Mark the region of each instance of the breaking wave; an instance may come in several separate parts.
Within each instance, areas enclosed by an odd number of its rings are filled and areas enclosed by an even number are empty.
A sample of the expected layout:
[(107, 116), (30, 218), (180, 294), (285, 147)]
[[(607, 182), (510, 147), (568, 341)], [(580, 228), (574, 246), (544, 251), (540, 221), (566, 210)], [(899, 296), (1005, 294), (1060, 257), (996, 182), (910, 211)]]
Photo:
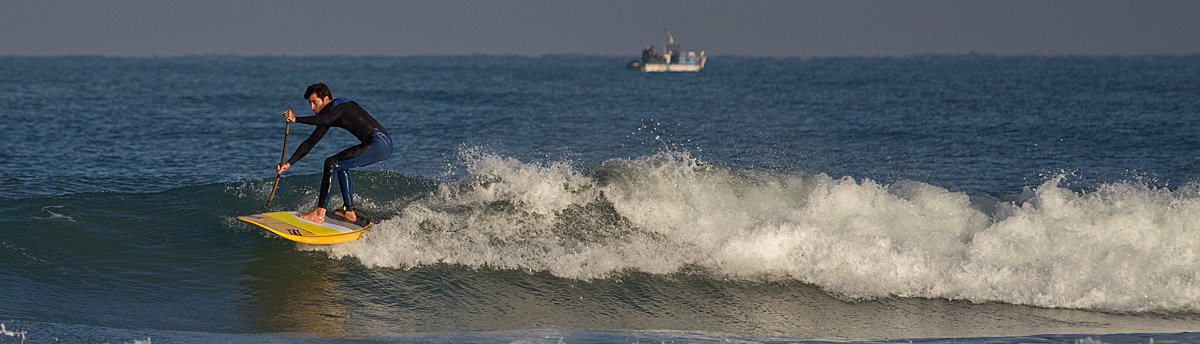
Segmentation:
[(353, 257), (371, 267), (406, 268), (439, 264), (546, 272), (568, 279), (606, 279), (631, 270), (657, 274), (689, 272), (750, 281), (796, 280), (815, 285), (838, 297), (855, 300), (894, 297), (936, 298), (1121, 312), (1200, 312), (1200, 191), (1195, 183), (1172, 190), (1127, 182), (1108, 184), (1087, 192), (1059, 187), (1067, 176), (1055, 177), (1007, 202), (988, 195), (970, 195), (915, 181), (902, 181), (886, 185), (868, 179), (834, 178), (824, 174), (733, 169), (704, 163), (686, 153), (667, 152), (636, 159), (610, 161), (585, 169), (564, 161), (534, 163), (469, 149), (461, 155), (469, 177), (439, 185), (427, 195), (397, 207), (396, 215), (354, 242), (326, 247), (304, 246), (340, 257)]

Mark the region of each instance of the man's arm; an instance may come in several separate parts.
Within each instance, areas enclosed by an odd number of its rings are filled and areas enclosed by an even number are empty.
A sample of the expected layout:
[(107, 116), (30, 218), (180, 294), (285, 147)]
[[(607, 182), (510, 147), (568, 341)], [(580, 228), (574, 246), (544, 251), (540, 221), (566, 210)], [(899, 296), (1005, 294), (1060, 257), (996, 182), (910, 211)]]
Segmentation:
[(332, 108), (312, 116), (300, 117), (294, 117), (294, 122), (299, 123), (318, 126), (329, 126), (340, 117), (340, 109)]
[(329, 128), (328, 126), (317, 126), (311, 135), (298, 146), (296, 150), (286, 163), (289, 166), (306, 156), (309, 152), (323, 137), (327, 132)]
[(297, 116), (290, 110), (285, 111), (285, 119), (290, 122), (312, 125), (319, 126), (327, 126), (337, 119), (339, 114), (334, 111), (337, 109), (329, 109), (332, 111), (324, 111), (323, 113), (312, 116), (302, 117)]
[(312, 134), (298, 146), (296, 150), (290, 158), (286, 162), (276, 165), (278, 175), (290, 168), (290, 166), (307, 155), (312, 148), (320, 141), (327, 132), (329, 128), (328, 126), (313, 123), (309, 120), (318, 116), (300, 117), (295, 116), (292, 110), (286, 110), (284, 114), (285, 120), (292, 122), (317, 125)]

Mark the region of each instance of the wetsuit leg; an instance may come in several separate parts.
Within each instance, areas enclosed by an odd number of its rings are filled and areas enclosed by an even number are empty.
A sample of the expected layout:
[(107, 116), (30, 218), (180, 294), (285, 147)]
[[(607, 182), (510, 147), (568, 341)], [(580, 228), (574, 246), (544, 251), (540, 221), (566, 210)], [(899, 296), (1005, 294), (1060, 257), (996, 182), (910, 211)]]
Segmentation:
[[(339, 171), (339, 163), (343, 160), (353, 159), (366, 151), (370, 144), (363, 144), (355, 145), (327, 158), (324, 163), (324, 168), (320, 188), (320, 192), (318, 200), (318, 207), (325, 208), (330, 194), (334, 174), (339, 174), (339, 179), (341, 179), (341, 174), (344, 170)], [(347, 192), (343, 187), (343, 197)]]
[(347, 168), (335, 168), (339, 182), (340, 190), (341, 191), (344, 203), (344, 207), (348, 208), (353, 207), (352, 188), (352, 183)]
[(325, 170), (322, 181), (319, 207), (325, 207), (331, 186), (333, 174), (337, 174), (345, 207), (350, 207), (354, 206), (351, 180), (348, 170), (369, 165), (387, 159), (391, 155), (392, 145), (390, 137), (377, 130), (371, 143), (365, 143), (354, 146), (342, 151), (326, 160)]

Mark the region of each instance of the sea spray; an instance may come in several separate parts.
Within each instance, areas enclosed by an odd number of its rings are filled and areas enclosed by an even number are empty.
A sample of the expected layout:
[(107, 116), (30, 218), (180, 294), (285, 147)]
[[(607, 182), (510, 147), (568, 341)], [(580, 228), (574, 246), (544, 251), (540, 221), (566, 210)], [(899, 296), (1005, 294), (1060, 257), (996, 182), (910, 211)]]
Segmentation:
[(4, 323), (0, 323), (0, 335), (2, 335), (14, 338), (20, 338), (20, 343), (24, 343), (26, 340), (27, 331), (21, 330), (23, 331), (12, 331), (7, 329)]
[(802, 280), (845, 299), (871, 299), (891, 296), (954, 299), (1124, 312), (1135, 311), (1200, 311), (1200, 293), (1195, 286), (1200, 279), (1200, 200), (1195, 185), (1172, 190), (1127, 183), (1107, 184), (1090, 193), (1060, 188), (1061, 176), (1032, 189), (1028, 200), (989, 206), (990, 214), (973, 207), (970, 195), (911, 180), (884, 185), (869, 179), (835, 178), (822, 174), (733, 169), (704, 163), (686, 153), (668, 152), (640, 158), (615, 160), (585, 170), (567, 162), (529, 163), (491, 153), (472, 151), (464, 156), (469, 178), (440, 185), (427, 196), (409, 203), (360, 241), (328, 247), (311, 247), (339, 257), (354, 257), (373, 267), (407, 268), (437, 264), (547, 272), (569, 279), (605, 279), (629, 270), (661, 274), (700, 270), (716, 277), (754, 281)]
[(975, 236), (963, 266), (961, 296), (973, 300), (992, 300), (1041, 306), (1095, 309), (1114, 311), (1194, 311), (1200, 308), (1200, 256), (1200, 200), (1195, 183), (1174, 190), (1127, 183), (1107, 184), (1093, 192), (1077, 192), (1058, 187), (1061, 176), (1044, 183), (1036, 189), (1034, 198), (1025, 203), (1013, 206), (1012, 214)]

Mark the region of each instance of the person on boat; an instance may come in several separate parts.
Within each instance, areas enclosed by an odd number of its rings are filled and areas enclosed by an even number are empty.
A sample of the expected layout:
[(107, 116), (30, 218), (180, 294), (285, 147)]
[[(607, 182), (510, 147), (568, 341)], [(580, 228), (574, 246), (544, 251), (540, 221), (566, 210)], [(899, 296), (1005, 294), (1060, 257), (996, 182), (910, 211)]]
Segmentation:
[(298, 117), (290, 110), (285, 111), (284, 115), (287, 121), (317, 126), (311, 135), (299, 145), (287, 162), (277, 165), (277, 173), (281, 174), (306, 155), (324, 136), (331, 127), (344, 128), (361, 142), (325, 159), (317, 206), (312, 212), (300, 214), (301, 218), (317, 223), (324, 223), (326, 215), (326, 205), (332, 186), (332, 175), (337, 175), (344, 203), (343, 208), (332, 213), (351, 222), (358, 220), (354, 210), (350, 177), (348, 169), (366, 166), (387, 159), (391, 155), (392, 141), (386, 129), (374, 118), (353, 100), (346, 98), (332, 98), (329, 88), (323, 82), (308, 86), (304, 95), (315, 115), (304, 117)]

